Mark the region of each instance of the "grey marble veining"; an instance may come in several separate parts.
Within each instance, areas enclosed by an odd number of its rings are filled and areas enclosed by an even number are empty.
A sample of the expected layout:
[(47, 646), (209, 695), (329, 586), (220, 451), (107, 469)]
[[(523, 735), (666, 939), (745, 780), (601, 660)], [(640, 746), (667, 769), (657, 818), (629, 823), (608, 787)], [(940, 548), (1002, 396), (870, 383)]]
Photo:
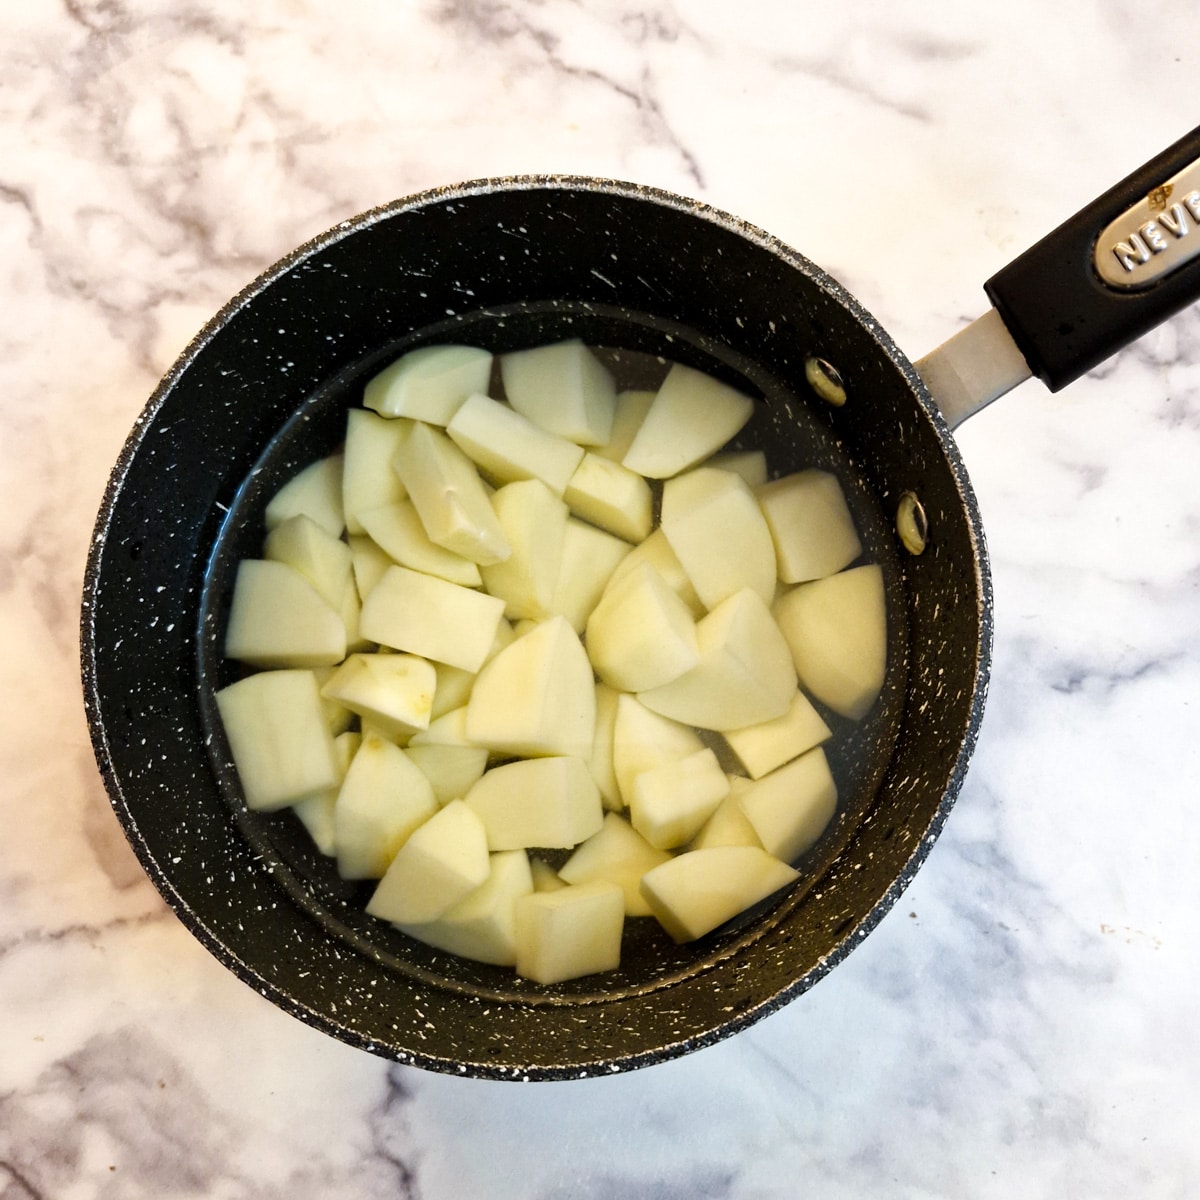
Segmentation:
[(69, 0), (58, 6), (8, 6), (0, 20), (0, 262), (5, 314), (0, 326), (0, 661), (7, 686), (0, 746), (0, 1197), (482, 1197), (764, 1200), (768, 1197), (1191, 1197), (1198, 1180), (1200, 831), (1194, 812), (1200, 757), (1200, 310), (1193, 308), (1055, 397), (1031, 382), (966, 423), (957, 436), (982, 508), (995, 573), (996, 643), (988, 710), (968, 781), (941, 838), (905, 896), (857, 951), (803, 997), (735, 1038), (671, 1063), (613, 1078), (522, 1087), (418, 1073), (341, 1045), (287, 1017), (219, 966), (169, 913), (128, 849), (95, 770), (79, 694), (76, 627), (84, 560), (108, 472), (147, 395), (188, 339), (226, 299), (292, 246), (360, 210), (426, 187), (487, 175), (542, 171), (617, 176), (693, 195), (767, 228), (834, 273), (915, 358), (983, 310), (982, 280), (1092, 196), (1192, 126), (1200, 44), (1185, 0), (932, 5), (915, 0), (804, 10), (778, 0), (747, 4), (466, 0), (405, 5)]

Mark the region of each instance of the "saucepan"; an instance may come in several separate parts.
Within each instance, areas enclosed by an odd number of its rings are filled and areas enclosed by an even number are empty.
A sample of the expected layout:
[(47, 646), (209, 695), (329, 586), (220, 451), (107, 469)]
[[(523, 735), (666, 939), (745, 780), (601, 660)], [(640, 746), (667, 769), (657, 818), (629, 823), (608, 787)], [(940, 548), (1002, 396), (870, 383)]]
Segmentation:
[[(874, 929), (926, 858), (960, 791), (983, 714), (992, 637), (992, 592), (981, 519), (950, 428), (1032, 373), (1056, 390), (1200, 295), (1200, 129), (1194, 130), (987, 282), (992, 310), (925, 359), (911, 364), (870, 314), (827, 273), (759, 228), (693, 200), (621, 181), (547, 176), (487, 179), (429, 191), (346, 220), (272, 266), (207, 323), (163, 379), (140, 416), (115, 466), (94, 530), (82, 605), (82, 679), (95, 754), (115, 812), (146, 872), (186, 926), (220, 961), (286, 1012), (346, 1042), (391, 1059), (442, 1072), (501, 1079), (561, 1079), (637, 1068), (696, 1050), (741, 1030), (816, 984)], [(434, 951), (362, 913), (362, 896), (314, 849), (291, 814), (246, 811), (214, 708), (213, 692), (231, 677), (220, 652), (233, 563), (259, 545), (265, 501), (290, 474), (339, 445), (347, 406), (359, 402), (364, 380), (406, 349), (446, 341), (503, 351), (569, 338), (628, 353), (629, 362), (682, 361), (733, 383), (759, 402), (740, 444), (765, 450), (775, 474), (820, 465), (840, 474), (869, 558), (884, 567), (889, 613), (888, 682), (870, 715), (840, 732), (830, 758), (839, 788), (839, 810), (790, 889), (717, 932), (679, 947), (652, 930), (632, 933), (618, 971), (546, 987)]]

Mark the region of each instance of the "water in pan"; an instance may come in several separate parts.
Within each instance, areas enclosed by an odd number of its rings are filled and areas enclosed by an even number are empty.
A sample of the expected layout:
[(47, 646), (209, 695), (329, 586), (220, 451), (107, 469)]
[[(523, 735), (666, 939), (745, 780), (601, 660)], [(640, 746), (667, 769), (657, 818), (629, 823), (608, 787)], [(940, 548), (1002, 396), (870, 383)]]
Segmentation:
[[(658, 987), (719, 960), (794, 907), (837, 856), (869, 808), (892, 755), (903, 702), (907, 654), (903, 591), (893, 528), (816, 406), (765, 368), (724, 345), (677, 324), (624, 310), (575, 305), (521, 305), (478, 312), (411, 334), (331, 377), (272, 439), (241, 488), (213, 547), (206, 573), (197, 647), (202, 709), (214, 771), (243, 831), (297, 906), (326, 931), (387, 967), (447, 988), (525, 1002), (573, 1001)], [(245, 672), (220, 654), (236, 563), (261, 554), (264, 506), (277, 489), (300, 468), (339, 448), (347, 409), (360, 405), (364, 381), (408, 349), (439, 342), (474, 343), (499, 353), (577, 336), (595, 349), (623, 389), (656, 388), (672, 361), (683, 362), (720, 378), (759, 400), (754, 416), (730, 447), (763, 450), (772, 477), (813, 466), (838, 475), (864, 545), (863, 560), (882, 565), (889, 604), (889, 673), (883, 696), (859, 724), (824, 712), (835, 736), (825, 748), (839, 791), (838, 811), (820, 842), (798, 863), (803, 878), (789, 891), (694, 944), (676, 947), (651, 918), (628, 921), (620, 970), (543, 989), (502, 970), (435, 951), (366, 916), (362, 909), (373, 885), (341, 880), (332, 861), (318, 853), (298, 820), (291, 813), (255, 814), (245, 810), (212, 697), (215, 691)]]

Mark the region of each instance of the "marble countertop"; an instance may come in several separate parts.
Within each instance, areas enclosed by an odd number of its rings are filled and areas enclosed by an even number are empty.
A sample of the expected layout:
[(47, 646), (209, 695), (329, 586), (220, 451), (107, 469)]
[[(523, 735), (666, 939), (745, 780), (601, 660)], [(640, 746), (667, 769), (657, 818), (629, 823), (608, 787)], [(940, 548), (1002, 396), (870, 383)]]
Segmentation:
[(979, 496), (995, 570), (995, 658), (987, 717), (968, 780), (941, 840), (901, 901), (857, 951), (802, 998), (734, 1038), (676, 1061), (614, 1078), (526, 1086), (449, 1078), (387, 1063), (300, 1025), (227, 972), (186, 932), (142, 874), (109, 807), (89, 745), (78, 680), (77, 617), (85, 554), (110, 465), (158, 377), (210, 313), (292, 245), (367, 207), (442, 182), (532, 170), (614, 175), (697, 196), (767, 228), (834, 273), (915, 358), (984, 310), (983, 280), (1075, 209), (1194, 125), (1200, 42), (1188, 0), (877, 2), (805, 8), (782, 0), (669, 0), (381, 2), (66, 0), (60, 5), (6, 5), (0, 19), (0, 277), (5, 317), (0, 328), (0, 656), (7, 693), (0, 742), (0, 1197), (517, 1197), (548, 1200), (816, 1197), (1188, 1197), (1200, 1176), (1200, 1041), (1195, 1030), (1200, 972), (1200, 499), (1200, 310), (1193, 308), (1055, 397), (1031, 381), (963, 426), (958, 440)]

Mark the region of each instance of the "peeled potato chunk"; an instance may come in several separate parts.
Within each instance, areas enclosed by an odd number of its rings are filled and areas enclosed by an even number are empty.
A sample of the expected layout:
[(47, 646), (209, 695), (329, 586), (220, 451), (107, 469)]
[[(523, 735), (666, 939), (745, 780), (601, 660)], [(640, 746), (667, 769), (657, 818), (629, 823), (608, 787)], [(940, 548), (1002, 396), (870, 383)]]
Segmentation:
[(858, 721), (866, 714), (882, 689), (886, 672), (887, 648), (886, 605), (882, 570), (875, 564), (850, 569), (820, 580), (799, 584), (779, 597), (774, 607), (775, 618), (787, 642), (799, 679), (806, 691), (839, 714)]
[(561, 880), (573, 885), (602, 879), (620, 885), (623, 890), (626, 916), (651, 916), (649, 907), (639, 890), (640, 880), (646, 871), (671, 857), (666, 851), (655, 848), (621, 816), (610, 812), (605, 815), (602, 828), (580, 844), (558, 873)]
[(836, 810), (837, 789), (823, 750), (819, 746), (754, 782), (740, 792), (739, 803), (765, 849), (782, 860), (792, 862), (817, 841)]
[(339, 663), (346, 655), (347, 630), (342, 614), (328, 603), (305, 577), (285, 563), (268, 560), (245, 559), (238, 564), (224, 646), (225, 656), (262, 668), (319, 667)]
[(419, 348), (408, 352), (371, 379), (365, 388), (363, 404), (388, 418), (405, 417), (444, 427), (468, 396), (486, 390), (492, 369), (492, 353), (484, 349), (468, 346), (447, 344)]
[(281, 670), (255, 673), (217, 691), (215, 698), (248, 808), (263, 811), (283, 807), (299, 798), (336, 785), (342, 774), (313, 671)]
[(484, 822), (490, 850), (505, 850), (523, 848), (570, 848), (594, 834), (603, 824), (603, 810), (598, 790), (583, 760), (567, 756), (522, 759), (491, 768), (469, 790), (464, 800)]
[(714, 847), (684, 852), (646, 873), (640, 885), (642, 893), (654, 915), (674, 941), (681, 943), (699, 938), (797, 879), (798, 872), (760, 847), (739, 845)]
[(611, 433), (607, 442), (602, 445), (593, 447), (594, 452), (612, 461), (621, 462), (628, 450), (646, 414), (654, 400), (656, 392), (652, 390), (628, 390), (617, 393)]
[(611, 435), (615, 405), (616, 389), (611, 373), (581, 341), (574, 339), (509, 353), (500, 357), (501, 375), (506, 397), (511, 407), (542, 429), (582, 446), (605, 444)]
[(652, 768), (636, 775), (630, 809), (632, 826), (655, 849), (666, 850), (681, 846), (697, 834), (729, 791), (729, 782), (713, 751), (707, 747), (681, 759)]
[(648, 709), (685, 724), (716, 731), (734, 730), (776, 718), (786, 712), (796, 690), (796, 675), (786, 641), (767, 607), (757, 593), (747, 588), (726, 599), (696, 626), (700, 659), (696, 666), (669, 683), (638, 693), (638, 698)]
[(670, 368), (622, 461), (627, 468), (649, 478), (666, 479), (698, 463), (723, 447), (749, 420), (754, 408), (753, 400), (721, 381), (684, 365), (676, 364)]
[(616, 968), (619, 964), (625, 912), (622, 887), (614, 883), (595, 881), (519, 897), (515, 903), (517, 949), (516, 970), (519, 975), (543, 984), (551, 984)]
[(615, 586), (616, 582), (643, 562), (649, 564), (679, 596), (696, 619), (704, 616), (707, 610), (701, 601), (675, 553), (660, 527), (632, 549), (622, 560), (613, 572), (609, 585)]
[(754, 591), (769, 605), (774, 598), (777, 576), (775, 548), (764, 514), (750, 487), (735, 473), (703, 466), (667, 480), (663, 488), (661, 528), (705, 608), (711, 610), (729, 596), (747, 587)]
[(485, 748), (460, 745), (431, 743), (414, 745), (410, 743), (405, 751), (409, 758), (429, 780), (438, 804), (443, 805), (454, 799), (462, 799), (483, 774), (487, 765), (488, 753)]
[(388, 737), (401, 737), (428, 727), (436, 682), (436, 669), (428, 660), (411, 654), (379, 654), (361, 653), (349, 656), (322, 687), (322, 697), (337, 701), (373, 725)]
[(756, 495), (774, 541), (780, 581), (794, 583), (826, 577), (845, 568), (861, 554), (862, 546), (839, 481), (832, 473), (811, 468), (770, 482), (757, 489)]
[(653, 522), (653, 496), (649, 485), (644, 478), (618, 463), (589, 452), (583, 458), (570, 480), (563, 496), (574, 514), (629, 542), (641, 541), (650, 534)]
[(299, 514), (281, 523), (268, 533), (264, 543), (263, 559), (284, 563), (303, 575), (331, 607), (339, 610), (352, 576), (352, 555), (348, 544), (331, 534), (305, 514)]
[(345, 525), (342, 498), (343, 457), (340, 453), (317, 461), (304, 468), (278, 490), (266, 507), (264, 518), (267, 529), (271, 530), (291, 517), (301, 514), (307, 515), (335, 537), (340, 537)]
[(695, 850), (726, 845), (761, 846), (761, 841), (742, 809), (740, 799), (752, 782), (743, 776), (729, 775), (730, 790), (712, 815), (689, 844), (688, 849)]
[(369, 733), (364, 736), (343, 780), (334, 811), (335, 843), (339, 874), (346, 879), (379, 878), (408, 837), (437, 811), (438, 807), (429, 783), (400, 747), (376, 734)]
[(492, 506), (512, 553), (505, 560), (482, 568), (483, 583), (488, 593), (505, 600), (505, 616), (512, 621), (527, 618), (542, 620), (550, 615), (560, 572), (568, 510), (566, 504), (540, 480), (532, 479), (505, 484), (491, 496)]
[(624, 806), (614, 767), (613, 755), (615, 726), (621, 693), (601, 681), (595, 684), (595, 731), (588, 766), (601, 794), (603, 804), (606, 810), (620, 811)]
[(366, 906), (369, 914), (402, 926), (432, 921), (442, 916), (486, 881), (490, 872), (490, 861), (484, 827), (478, 816), (461, 800), (454, 800), (425, 821), (401, 846)]
[(725, 740), (751, 779), (757, 779), (830, 738), (832, 731), (802, 691), (797, 690), (786, 712), (781, 717), (725, 733)]
[(568, 754), (581, 759), (589, 757), (594, 737), (595, 703), (592, 667), (579, 639), (564, 617), (551, 617), (500, 651), (479, 673), (467, 704), (466, 733), (470, 741), (500, 754), (536, 756)]
[(363, 532), (360, 516), (362, 512), (399, 502), (407, 496), (406, 488), (393, 468), (392, 463), (400, 442), (412, 428), (412, 421), (386, 419), (361, 407), (348, 411), (343, 458), (342, 496), (345, 524), (349, 534), (359, 534)]
[(477, 587), (483, 582), (479, 566), (475, 561), (435, 543), (429, 537), (413, 502), (408, 499), (360, 512), (360, 524), (373, 541), (382, 548), (393, 562), (468, 587)]
[(334, 737), (335, 753), (341, 774), (336, 785), (307, 795), (292, 803), (291, 809), (304, 825), (315, 846), (321, 854), (332, 857), (336, 855), (335, 829), (335, 811), (337, 798), (342, 780), (361, 743), (362, 735), (356, 731), (346, 731)]
[(632, 550), (630, 544), (604, 531), (570, 516), (564, 528), (560, 565), (551, 606), (551, 613), (565, 616), (576, 633), (583, 634), (588, 619), (607, 587), (617, 567)]
[(633, 695), (619, 694), (613, 728), (612, 763), (619, 790), (625, 805), (629, 805), (634, 793), (635, 780), (639, 774), (656, 766), (683, 758), (704, 748), (704, 744), (693, 728), (652, 712)]

